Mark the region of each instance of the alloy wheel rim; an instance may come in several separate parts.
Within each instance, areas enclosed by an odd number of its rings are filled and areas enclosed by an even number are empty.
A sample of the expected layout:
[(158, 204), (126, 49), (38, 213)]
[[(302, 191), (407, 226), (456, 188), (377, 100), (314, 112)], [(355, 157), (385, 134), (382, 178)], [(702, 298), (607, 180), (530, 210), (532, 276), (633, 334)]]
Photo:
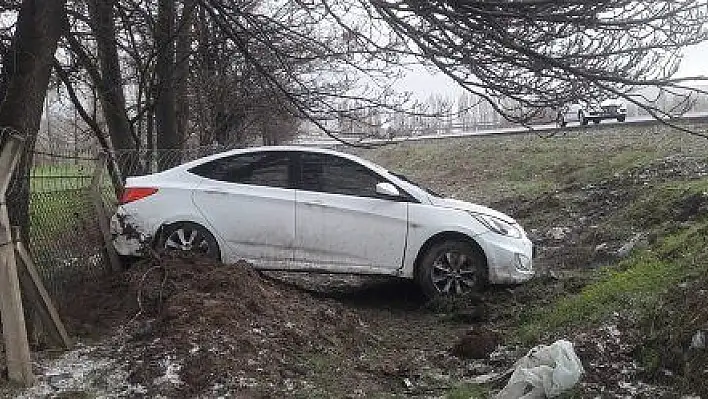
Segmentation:
[(164, 246), (166, 250), (175, 250), (184, 252), (209, 253), (209, 244), (204, 235), (195, 229), (194, 230), (190, 230), (183, 228), (178, 228), (167, 237)]
[(473, 259), (469, 255), (456, 251), (445, 251), (438, 256), (433, 263), (431, 277), (432, 282), (438, 292), (445, 294), (462, 294), (474, 290), (477, 280)]

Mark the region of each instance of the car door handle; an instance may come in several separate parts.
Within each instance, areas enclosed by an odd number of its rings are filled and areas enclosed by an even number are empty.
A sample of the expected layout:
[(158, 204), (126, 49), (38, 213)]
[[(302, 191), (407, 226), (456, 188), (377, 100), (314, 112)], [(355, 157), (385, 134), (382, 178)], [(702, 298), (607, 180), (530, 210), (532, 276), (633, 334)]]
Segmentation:
[(226, 195), (227, 193), (221, 191), (213, 190), (203, 190), (203, 193), (207, 194), (216, 195)]

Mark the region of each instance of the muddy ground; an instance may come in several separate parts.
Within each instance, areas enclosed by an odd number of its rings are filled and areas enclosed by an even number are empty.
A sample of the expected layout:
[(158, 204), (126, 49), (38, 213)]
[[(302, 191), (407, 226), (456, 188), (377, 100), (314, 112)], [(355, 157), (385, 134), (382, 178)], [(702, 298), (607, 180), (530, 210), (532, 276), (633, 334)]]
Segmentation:
[[(349, 397), (443, 397), (449, 395), (491, 392), (502, 388), (514, 362), (529, 349), (507, 338), (505, 333), (517, 323), (526, 308), (547, 304), (562, 296), (578, 292), (592, 277), (592, 271), (603, 265), (610, 265), (652, 240), (637, 228), (612, 227), (618, 212), (632, 204), (639, 190), (668, 181), (699, 179), (708, 176), (706, 162), (692, 157), (675, 156), (658, 159), (643, 167), (595, 181), (572, 184), (538, 196), (509, 198), (488, 204), (521, 220), (538, 248), (538, 278), (523, 286), (493, 287), (480, 295), (453, 301), (426, 302), (414, 284), (394, 279), (347, 276), (274, 273), (262, 274), (244, 264), (221, 266), (197, 259), (160, 258), (136, 264), (126, 272), (77, 289), (70, 303), (61, 304), (61, 312), (78, 344), (70, 352), (38, 351), (34, 359), (38, 383), (28, 391), (5, 387), (0, 392), (7, 397)], [(644, 338), (626, 325), (627, 321), (617, 317), (598, 327), (563, 337), (573, 342), (587, 372), (573, 393), (573, 397), (679, 397), (671, 379), (645, 375), (635, 360)], [(695, 198), (670, 216), (679, 223), (708, 213), (708, 198)], [(473, 387), (479, 382), (487, 383), (481, 390)]]

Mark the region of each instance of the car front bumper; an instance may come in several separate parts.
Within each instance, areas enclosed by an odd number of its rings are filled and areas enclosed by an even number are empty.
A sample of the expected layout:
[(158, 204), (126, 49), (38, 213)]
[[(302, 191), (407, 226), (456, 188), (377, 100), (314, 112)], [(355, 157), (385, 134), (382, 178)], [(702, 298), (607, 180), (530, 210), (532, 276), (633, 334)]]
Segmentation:
[(515, 284), (522, 283), (531, 279), (536, 274), (533, 265), (533, 243), (526, 237), (520, 238), (513, 238), (500, 235), (492, 232), (487, 232), (476, 237), (477, 241), (480, 245), (486, 254), (489, 274), (489, 282), (493, 284)]
[(604, 108), (589, 109), (587, 113), (589, 118), (600, 118), (605, 119), (622, 117), (626, 117), (627, 113), (627, 110), (623, 108), (611, 107)]

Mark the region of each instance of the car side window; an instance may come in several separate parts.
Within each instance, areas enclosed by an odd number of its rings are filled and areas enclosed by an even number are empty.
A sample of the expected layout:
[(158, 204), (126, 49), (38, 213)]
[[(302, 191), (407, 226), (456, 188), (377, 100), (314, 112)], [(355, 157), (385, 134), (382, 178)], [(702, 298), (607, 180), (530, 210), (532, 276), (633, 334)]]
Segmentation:
[(382, 178), (364, 166), (347, 159), (326, 154), (304, 153), (301, 156), (301, 188), (305, 190), (347, 195), (367, 197), (377, 197), (375, 189), (376, 184), (383, 180)]
[(285, 152), (258, 152), (237, 155), (218, 159), (192, 168), (190, 172), (206, 178), (227, 182), (273, 187), (286, 188), (291, 188), (289, 176), (290, 162), (290, 155)]

